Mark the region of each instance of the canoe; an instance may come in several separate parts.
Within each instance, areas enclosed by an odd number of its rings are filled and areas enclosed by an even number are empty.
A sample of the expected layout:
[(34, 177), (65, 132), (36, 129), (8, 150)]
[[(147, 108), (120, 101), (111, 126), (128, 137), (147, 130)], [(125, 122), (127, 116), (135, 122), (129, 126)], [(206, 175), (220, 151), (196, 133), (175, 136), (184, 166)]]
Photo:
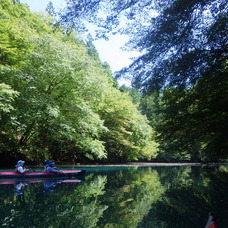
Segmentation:
[(84, 175), (86, 172), (86, 170), (64, 170), (60, 173), (53, 173), (41, 172), (37, 171), (21, 174), (15, 171), (4, 172), (0, 172), (0, 178), (20, 178), (18, 179), (34, 178), (59, 177), (74, 177)]
[(207, 223), (205, 227), (206, 228), (219, 228), (217, 224), (216, 223), (216, 216), (212, 213), (210, 211)]

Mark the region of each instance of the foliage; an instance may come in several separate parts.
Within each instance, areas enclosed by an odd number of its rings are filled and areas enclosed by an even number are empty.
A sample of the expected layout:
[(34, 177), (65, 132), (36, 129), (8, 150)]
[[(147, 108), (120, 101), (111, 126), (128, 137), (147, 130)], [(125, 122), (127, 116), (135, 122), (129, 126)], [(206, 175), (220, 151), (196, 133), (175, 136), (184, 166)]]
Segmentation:
[(77, 33), (73, 31), (69, 32), (59, 26), (50, 15), (31, 13), (25, 5), (9, 0), (5, 0), (0, 3), (1, 14), (7, 25), (11, 24), (12, 29), (2, 25), (1, 31), (4, 35), (1, 39), (1, 45), (2, 55), (0, 68), (1, 92), (4, 96), (1, 100), (1, 104), (8, 116), (1, 123), (1, 134), (9, 140), (2, 140), (1, 152), (7, 148), (7, 155), (21, 156), (21, 154), (31, 161), (39, 162), (43, 159), (54, 159), (60, 162), (73, 162), (107, 158), (106, 161), (125, 160), (134, 160), (156, 156), (157, 145), (154, 141), (153, 130), (149, 125), (147, 119), (138, 112), (128, 95), (124, 95), (118, 90), (116, 81), (113, 77), (110, 68), (107, 64), (100, 61), (99, 56), (93, 44), (89, 41), (85, 43), (77, 37)]
[(132, 102), (137, 105), (140, 105), (141, 99), (141, 93), (137, 90), (131, 87), (129, 87), (124, 84), (125, 85), (120, 86), (119, 90), (122, 92), (128, 93), (132, 99)]
[(0, 86), (0, 112), (5, 112), (5, 113), (9, 112), (14, 109), (12, 105), (12, 101), (13, 102), (15, 97), (19, 95), (18, 92), (14, 91), (10, 86), (3, 83), (1, 83)]
[[(217, 71), (217, 68), (212, 68), (209, 72), (205, 73), (204, 77), (199, 80), (193, 89), (166, 89), (163, 94), (162, 99), (161, 111), (163, 115), (161, 118), (161, 124), (156, 128), (160, 133), (160, 140), (162, 140), (163, 150), (172, 152), (170, 155), (166, 154), (166, 158), (171, 157), (177, 159), (197, 161), (201, 160), (206, 161), (214, 161), (224, 159), (227, 157), (226, 149), (227, 147), (227, 106), (227, 100), (226, 98), (228, 93), (227, 86), (226, 69)], [(181, 153), (178, 155), (177, 150)]]
[(150, 159), (157, 155), (157, 144), (153, 141), (154, 133), (149, 124), (145, 116), (142, 116), (125, 92), (121, 94), (118, 90), (113, 89), (106, 94), (104, 104), (101, 108), (100, 114), (102, 118), (105, 121), (104, 124), (109, 130), (105, 136), (109, 140), (105, 140), (107, 145), (109, 149), (109, 155), (112, 160), (119, 159), (119, 161), (134, 160), (143, 159)]
[[(142, 112), (147, 115), (151, 122), (158, 132), (160, 145), (164, 152), (159, 158), (166, 160), (174, 159), (179, 160), (205, 161), (210, 160), (219, 160), (227, 158), (227, 130), (227, 100), (223, 97), (227, 97), (227, 60), (227, 2), (223, 0), (206, 0), (142, 1), (114, 1), (110, 4), (105, 0), (96, 1), (69, 2), (62, 20), (74, 22), (74, 18), (85, 19), (91, 18), (101, 29), (99, 36), (111, 31), (115, 34), (118, 30), (132, 36), (127, 47), (139, 51), (143, 54), (128, 67), (122, 70), (116, 77), (126, 76), (131, 77), (133, 86), (144, 92), (141, 103)], [(127, 21), (125, 28), (121, 24)]]
[[(44, 33), (51, 29), (44, 21), (39, 19), (39, 17), (30, 12), (25, 4), (19, 4), (14, 1), (2, 0), (0, 6), (0, 14), (1, 18), (0, 23), (0, 32), (1, 36), (0, 49), (0, 61), (1, 65), (16, 65), (20, 63), (25, 58), (26, 54), (30, 52), (32, 47), (30, 41), (31, 37), (35, 37), (41, 35), (41, 33)], [(47, 22), (50, 23), (50, 18), (48, 18)]]

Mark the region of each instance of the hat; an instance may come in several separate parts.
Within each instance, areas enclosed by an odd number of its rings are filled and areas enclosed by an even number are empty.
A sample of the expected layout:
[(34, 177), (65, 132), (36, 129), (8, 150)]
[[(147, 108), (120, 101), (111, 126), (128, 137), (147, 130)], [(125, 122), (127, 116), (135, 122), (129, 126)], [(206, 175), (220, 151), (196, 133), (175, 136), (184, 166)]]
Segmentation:
[(19, 167), (23, 165), (25, 162), (26, 161), (19, 160), (16, 165), (15, 167)]
[(46, 162), (46, 166), (54, 165), (56, 163), (50, 160), (49, 160), (47, 161)]

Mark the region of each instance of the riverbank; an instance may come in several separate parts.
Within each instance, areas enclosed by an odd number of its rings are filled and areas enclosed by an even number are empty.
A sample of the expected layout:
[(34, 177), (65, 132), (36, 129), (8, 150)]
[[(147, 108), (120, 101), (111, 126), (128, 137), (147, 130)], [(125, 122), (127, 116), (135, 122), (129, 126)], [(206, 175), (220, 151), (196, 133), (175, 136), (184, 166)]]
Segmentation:
[[(228, 162), (221, 163), (207, 163), (209, 164), (201, 163), (180, 163), (182, 162), (176, 163), (167, 163), (141, 162), (127, 162), (129, 163), (115, 164), (104, 164), (100, 163), (90, 164), (83, 163), (69, 164), (68, 165), (64, 164), (56, 164), (59, 168), (70, 167), (78, 167), (78, 168), (82, 167), (86, 167), (90, 168), (95, 167), (182, 167), (186, 166), (193, 167), (199, 166), (197, 167), (207, 167), (222, 166), (227, 166), (228, 164)], [(42, 166), (43, 165), (29, 165), (29, 167), (34, 168), (38, 168)], [(1, 169), (7, 168), (5, 167), (1, 167)]]
[(164, 167), (173, 166), (196, 166), (209, 167), (213, 166), (228, 165), (228, 163), (207, 163), (209, 164), (201, 163), (161, 163), (143, 162), (128, 162), (130, 163), (118, 164), (83, 164), (78, 163), (74, 165), (76, 166), (91, 167), (105, 166), (110, 167), (122, 167), (124, 166), (129, 167), (133, 166), (142, 167), (150, 167), (148, 166), (155, 167), (159, 167), (166, 166)]

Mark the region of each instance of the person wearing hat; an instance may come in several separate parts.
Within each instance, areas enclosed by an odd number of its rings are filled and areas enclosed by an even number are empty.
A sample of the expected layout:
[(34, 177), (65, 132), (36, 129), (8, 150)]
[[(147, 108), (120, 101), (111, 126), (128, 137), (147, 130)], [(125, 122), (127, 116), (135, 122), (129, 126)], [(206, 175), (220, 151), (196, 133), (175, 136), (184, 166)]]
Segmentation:
[(50, 160), (46, 161), (45, 161), (46, 167), (45, 168), (45, 172), (49, 172), (50, 174), (50, 172), (55, 173), (61, 173), (63, 172), (59, 170), (55, 167), (52, 166), (56, 163)]
[(16, 166), (16, 171), (22, 174), (23, 174), (29, 171), (29, 169), (27, 169), (24, 167), (25, 161), (19, 160), (16, 165), (15, 168)]

